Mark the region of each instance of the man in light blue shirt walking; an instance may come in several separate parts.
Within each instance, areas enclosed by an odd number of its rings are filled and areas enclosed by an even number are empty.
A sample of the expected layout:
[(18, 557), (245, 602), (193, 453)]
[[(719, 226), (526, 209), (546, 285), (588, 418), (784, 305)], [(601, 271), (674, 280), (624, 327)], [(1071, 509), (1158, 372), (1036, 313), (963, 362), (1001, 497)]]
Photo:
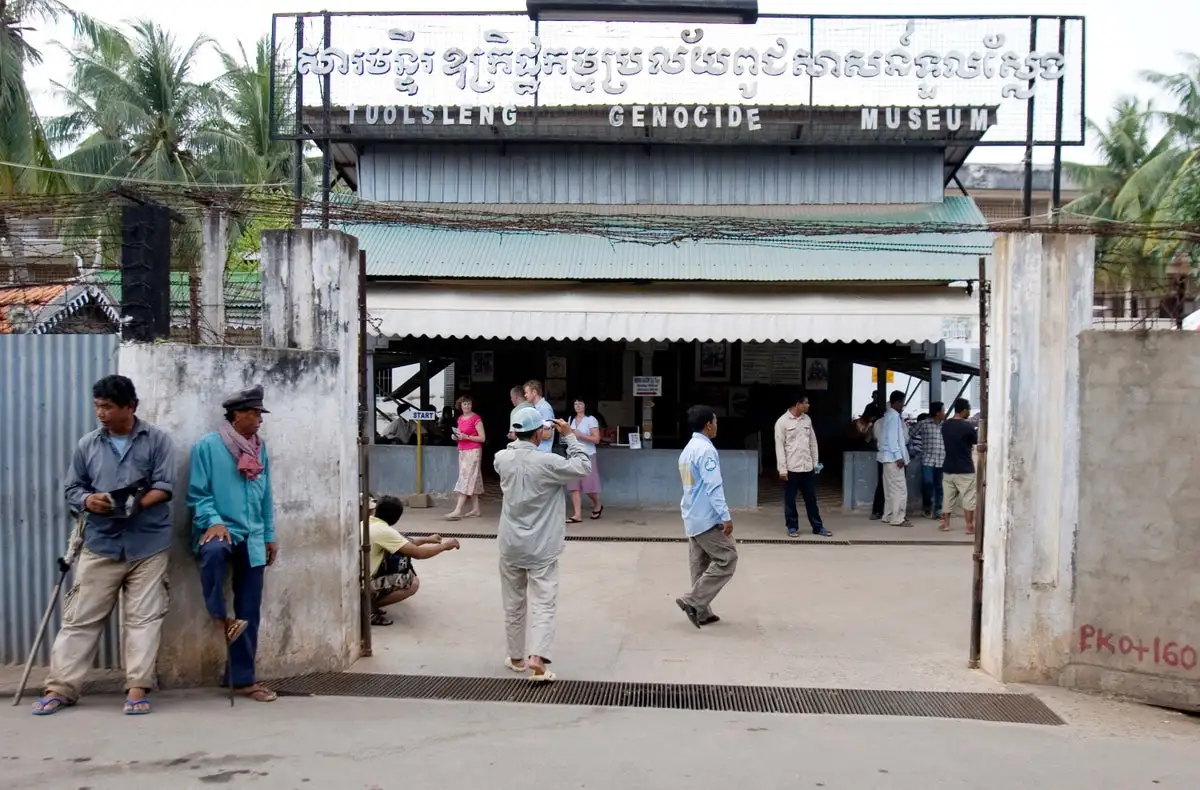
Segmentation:
[(734, 576), (738, 558), (736, 544), (732, 538), (733, 522), (725, 499), (718, 453), (711, 440), (717, 435), (717, 418), (712, 408), (698, 405), (688, 410), (687, 421), (694, 435), (679, 457), (679, 468), (683, 490), (681, 513), (689, 545), (692, 590), (675, 601), (696, 628), (718, 622), (720, 618), (711, 612), (711, 602)]
[(905, 393), (898, 390), (891, 393), (889, 407), (884, 417), (879, 439), (877, 459), (883, 469), (884, 503), (883, 521), (893, 526), (908, 527), (914, 526), (907, 518), (907, 483), (905, 469), (909, 461), (906, 432), (902, 416), (905, 403)]

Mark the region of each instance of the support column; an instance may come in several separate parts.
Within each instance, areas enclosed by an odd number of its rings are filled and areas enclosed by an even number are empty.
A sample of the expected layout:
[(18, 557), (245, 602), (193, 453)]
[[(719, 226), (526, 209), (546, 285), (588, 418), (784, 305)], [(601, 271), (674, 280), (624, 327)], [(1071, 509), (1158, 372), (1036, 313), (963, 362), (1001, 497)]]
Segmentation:
[(887, 368), (886, 363), (880, 362), (876, 364), (877, 384), (876, 390), (879, 401), (885, 409), (887, 406), (887, 378), (886, 380)]
[(200, 299), (201, 319), (204, 342), (209, 345), (223, 345), (225, 341), (226, 321), (225, 289), (224, 284), (229, 246), (229, 220), (226, 212), (216, 209), (208, 209), (202, 219), (202, 240), (200, 286)]
[(1079, 507), (1079, 335), (1092, 324), (1094, 238), (1074, 235), (1044, 236), (1032, 235), (999, 235), (995, 248), (991, 316), (988, 327), (989, 365), (988, 445), (981, 631), (981, 663), (986, 672), (1005, 682), (1053, 681), (1069, 660), (1074, 606), (1073, 558)]
[(930, 360), (929, 400), (930, 404), (942, 400), (942, 358)]
[[(642, 449), (653, 449), (653, 398), (645, 398), (643, 404), (641, 429), (642, 435)], [(646, 376), (653, 375), (653, 358), (654, 352), (650, 350), (641, 350), (641, 375)]]

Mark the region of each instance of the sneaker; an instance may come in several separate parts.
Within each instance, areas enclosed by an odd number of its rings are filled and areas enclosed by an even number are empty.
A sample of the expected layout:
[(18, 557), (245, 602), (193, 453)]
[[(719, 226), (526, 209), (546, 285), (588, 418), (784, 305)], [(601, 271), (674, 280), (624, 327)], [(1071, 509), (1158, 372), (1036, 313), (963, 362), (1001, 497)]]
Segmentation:
[(903, 521), (898, 523), (891, 524), (891, 526), (898, 527), (909, 528), (914, 526), (913, 522), (907, 519)]
[(932, 512), (930, 509), (926, 509), (922, 511), (924, 517), (928, 518), (932, 518)]
[(827, 529), (823, 527), (813, 531), (813, 535), (817, 536), (826, 537), (832, 537), (834, 534)]
[(869, 518), (873, 521), (877, 521), (882, 519), (882, 514), (878, 514), (872, 513)]
[(800, 533), (797, 528), (787, 529), (787, 533), (789, 537), (798, 537)]

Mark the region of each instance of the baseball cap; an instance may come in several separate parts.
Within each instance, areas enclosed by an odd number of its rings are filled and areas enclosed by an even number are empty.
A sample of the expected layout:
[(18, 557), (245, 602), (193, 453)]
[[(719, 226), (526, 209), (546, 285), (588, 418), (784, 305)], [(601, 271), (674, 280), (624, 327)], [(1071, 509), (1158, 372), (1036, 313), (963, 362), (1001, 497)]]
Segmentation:
[(514, 431), (521, 433), (531, 432), (543, 427), (552, 427), (553, 423), (543, 419), (542, 415), (534, 408), (529, 406), (520, 406), (510, 414), (510, 423)]

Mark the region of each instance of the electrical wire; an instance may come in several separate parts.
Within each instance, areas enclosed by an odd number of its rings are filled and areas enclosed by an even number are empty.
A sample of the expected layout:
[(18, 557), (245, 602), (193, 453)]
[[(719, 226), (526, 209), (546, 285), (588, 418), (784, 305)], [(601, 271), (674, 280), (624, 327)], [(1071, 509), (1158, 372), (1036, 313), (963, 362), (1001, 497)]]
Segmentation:
[[(57, 167), (51, 168), (33, 165), (10, 162), (0, 160), (0, 165), (19, 169), (107, 181), (110, 181), (124, 185), (138, 185), (160, 187), (194, 187), (199, 185), (194, 182), (179, 182), (100, 175), (62, 169)], [(203, 186), (213, 189), (253, 189), (274, 188), (290, 186), (292, 182), (279, 182), (277, 183), (238, 184), (204, 184)]]

